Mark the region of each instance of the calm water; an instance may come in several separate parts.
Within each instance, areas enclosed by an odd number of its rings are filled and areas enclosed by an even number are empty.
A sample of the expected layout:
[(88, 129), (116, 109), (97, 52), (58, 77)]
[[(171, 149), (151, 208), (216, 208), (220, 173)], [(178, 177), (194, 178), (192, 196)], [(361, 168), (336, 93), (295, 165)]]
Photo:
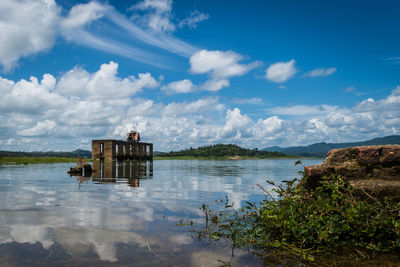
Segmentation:
[[(170, 160), (141, 163), (128, 162), (111, 165), (92, 164), (96, 170), (90, 178), (68, 176), (67, 171), (73, 164), (10, 165), (0, 166), (0, 265), (5, 266), (65, 265), (84, 266), (98, 265), (111, 266), (115, 265), (156, 266), (219, 266), (223, 262), (229, 262), (234, 266), (256, 266), (261, 264), (257, 258), (244, 252), (237, 251), (232, 259), (229, 244), (220, 243), (212, 244), (192, 238), (187, 228), (176, 226), (180, 219), (202, 223), (204, 219), (199, 207), (204, 203), (210, 203), (227, 195), (238, 209), (246, 200), (255, 201), (263, 199), (264, 195), (254, 185), (258, 183), (265, 185), (265, 179), (277, 181), (297, 177), (297, 171), (302, 170), (301, 166), (294, 167), (294, 159), (288, 160), (250, 160), (220, 161)], [(313, 165), (321, 162), (321, 160), (303, 160), (304, 165)]]

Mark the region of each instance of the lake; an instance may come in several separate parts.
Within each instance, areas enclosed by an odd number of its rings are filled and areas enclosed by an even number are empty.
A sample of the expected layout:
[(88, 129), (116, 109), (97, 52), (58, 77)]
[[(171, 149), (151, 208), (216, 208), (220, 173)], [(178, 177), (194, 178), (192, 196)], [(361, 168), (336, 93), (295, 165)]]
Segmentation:
[[(0, 165), (0, 261), (2, 265), (19, 266), (65, 265), (84, 266), (100, 265), (105, 266), (219, 266), (227, 261), (233, 266), (256, 266), (262, 264), (255, 256), (244, 251), (235, 251), (233, 258), (229, 244), (223, 242), (211, 243), (193, 238), (189, 227), (178, 226), (178, 222), (182, 219), (186, 222), (204, 223), (204, 218), (200, 208), (202, 204), (211, 204), (227, 195), (237, 209), (247, 201), (261, 201), (264, 197), (263, 191), (254, 185), (261, 184), (267, 188), (266, 180), (279, 181), (296, 177), (303, 166), (294, 166), (295, 159), (271, 159), (267, 160), (162, 160), (151, 162), (121, 162), (110, 164), (94, 162), (92, 177), (70, 177), (66, 171), (75, 164)], [(314, 165), (320, 163), (323, 159), (303, 159), (303, 165)]]

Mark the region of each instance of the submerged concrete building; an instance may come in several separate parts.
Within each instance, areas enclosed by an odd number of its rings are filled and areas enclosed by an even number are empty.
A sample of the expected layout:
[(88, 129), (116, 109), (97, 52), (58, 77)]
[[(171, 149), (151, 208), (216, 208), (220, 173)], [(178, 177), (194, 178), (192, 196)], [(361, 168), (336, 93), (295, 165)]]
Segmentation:
[(131, 160), (153, 160), (153, 143), (146, 143), (135, 141), (109, 140), (92, 140), (92, 158), (95, 160), (100, 160), (104, 159), (111, 160), (124, 160), (128, 159)]

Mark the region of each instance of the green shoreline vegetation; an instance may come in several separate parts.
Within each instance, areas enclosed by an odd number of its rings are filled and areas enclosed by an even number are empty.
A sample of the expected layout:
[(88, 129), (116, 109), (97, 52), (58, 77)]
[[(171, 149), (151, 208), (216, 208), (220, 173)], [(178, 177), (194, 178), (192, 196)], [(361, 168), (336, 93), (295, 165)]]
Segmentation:
[(0, 164), (39, 164), (76, 162), (77, 162), (79, 158), (83, 158), (86, 161), (90, 161), (91, 155), (91, 151), (78, 149), (70, 152), (54, 151), (48, 151), (44, 152), (38, 151), (33, 152), (13, 151), (0, 151)]
[(251, 158), (264, 158), (283, 157), (287, 157), (288, 155), (281, 152), (259, 151), (257, 148), (253, 149), (249, 149), (243, 148), (237, 145), (231, 144), (218, 144), (214, 145), (211, 145), (194, 148), (184, 149), (179, 151), (161, 152), (156, 153), (156, 158), (162, 158), (195, 159), (229, 159), (227, 158), (232, 157)]
[[(185, 149), (180, 151), (160, 152), (155, 152), (153, 160), (227, 160), (250, 159), (282, 159), (317, 158), (319, 157), (302, 157), (285, 154), (281, 152), (260, 151), (256, 149), (248, 149), (232, 144), (215, 144), (217, 145), (212, 145), (195, 148)], [(78, 149), (71, 152), (56, 152), (52, 151), (44, 152), (39, 151), (35, 152), (9, 151), (0, 151), (0, 164), (32, 164), (53, 163), (76, 162), (79, 158), (83, 158), (87, 161), (91, 161), (91, 151)]]
[(383, 200), (379, 200), (365, 192), (352, 187), (339, 176), (325, 177), (316, 188), (310, 189), (306, 184), (306, 177), (301, 181), (296, 180), (284, 181), (284, 185), (276, 185), (272, 182), (267, 182), (274, 187), (271, 191), (266, 191), (263, 186), (258, 185), (266, 194), (265, 199), (259, 203), (248, 202), (244, 207), (238, 210), (233, 209), (233, 205), (227, 198), (216, 202), (211, 209), (209, 205), (203, 205), (201, 209), (205, 215), (205, 224), (197, 225), (190, 222), (193, 231), (199, 239), (218, 240), (229, 241), (233, 247), (250, 250), (267, 262), (278, 262), (287, 264), (291, 261), (295, 263), (316, 264), (342, 264), (359, 260), (373, 260), (382, 255), (398, 255), (400, 251), (400, 202), (387, 197)]
[[(63, 157), (0, 157), (0, 164), (43, 164), (56, 163), (60, 163), (77, 162), (79, 158)], [(85, 159), (85, 161), (89, 161), (91, 159)]]

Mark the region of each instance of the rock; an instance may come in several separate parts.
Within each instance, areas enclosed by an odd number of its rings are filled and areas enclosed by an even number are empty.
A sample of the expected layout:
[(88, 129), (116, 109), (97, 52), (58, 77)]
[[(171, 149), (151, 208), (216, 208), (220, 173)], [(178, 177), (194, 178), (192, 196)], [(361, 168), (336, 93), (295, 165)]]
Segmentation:
[(78, 166), (74, 167), (71, 167), (69, 171), (68, 170), (68, 174), (73, 175), (82, 175), (83, 169), (82, 167)]
[(383, 146), (373, 146), (353, 147), (341, 149), (334, 149), (328, 152), (327, 156), (323, 163), (315, 166), (307, 166), (304, 168), (305, 174), (308, 178), (306, 184), (310, 187), (315, 187), (323, 176), (339, 175), (353, 185), (376, 195), (381, 196), (383, 192), (400, 195), (400, 145), (387, 145)]
[(81, 175), (87, 176), (91, 176), (92, 172), (92, 168), (90, 164), (83, 164), (83, 166), (78, 165), (74, 167), (71, 167), (69, 171), (67, 172), (72, 176), (83, 176)]

